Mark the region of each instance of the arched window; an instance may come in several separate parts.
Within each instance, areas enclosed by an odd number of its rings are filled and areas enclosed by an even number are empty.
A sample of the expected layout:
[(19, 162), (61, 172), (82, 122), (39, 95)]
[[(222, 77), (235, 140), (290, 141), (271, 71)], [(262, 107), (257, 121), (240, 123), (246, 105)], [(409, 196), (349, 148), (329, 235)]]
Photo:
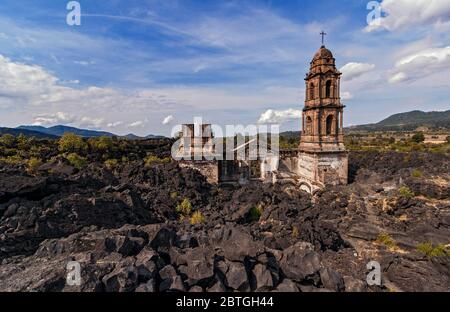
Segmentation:
[(315, 94), (314, 85), (315, 84), (311, 83), (309, 89), (309, 99), (312, 100), (315, 98)]
[(331, 80), (328, 80), (326, 83), (326, 93), (325, 91), (326, 96), (324, 97), (329, 98), (331, 97), (331, 84), (332, 84)]
[(306, 119), (306, 126), (305, 133), (307, 134), (311, 134), (312, 132), (312, 120), (310, 116), (307, 116)]
[(329, 115), (326, 120), (326, 135), (331, 135), (332, 133), (333, 117), (333, 115)]

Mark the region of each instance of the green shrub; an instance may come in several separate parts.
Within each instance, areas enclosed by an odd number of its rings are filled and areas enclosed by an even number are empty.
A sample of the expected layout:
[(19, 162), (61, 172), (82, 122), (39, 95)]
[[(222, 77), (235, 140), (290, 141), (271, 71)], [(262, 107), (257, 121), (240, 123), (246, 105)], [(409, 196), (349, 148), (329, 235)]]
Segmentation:
[(419, 133), (415, 133), (411, 138), (412, 141), (416, 143), (420, 143), (425, 141), (425, 137), (423, 133), (421, 132), (417, 132)]
[(86, 158), (83, 157), (75, 153), (72, 153), (68, 155), (67, 154), (66, 158), (70, 163), (73, 166), (78, 169), (82, 169), (86, 164), (87, 163)]
[(262, 215), (263, 211), (263, 206), (260, 204), (256, 206), (252, 206), (249, 213), (249, 222), (254, 222), (259, 221)]
[(104, 162), (104, 163), (106, 167), (110, 170), (113, 170), (118, 166), (119, 162), (117, 159), (109, 159)]
[(157, 165), (166, 164), (171, 162), (171, 159), (167, 157), (168, 158), (160, 158), (154, 155), (149, 155), (144, 159), (146, 168), (147, 167), (151, 167), (155, 165)]
[(8, 147), (10, 148), (14, 146), (15, 142), (16, 141), (14, 136), (10, 134), (5, 134), (1, 136), (0, 137), (0, 144), (1, 144), (6, 147)]
[(421, 243), (417, 245), (416, 250), (425, 255), (429, 259), (437, 257), (441, 257), (450, 256), (450, 250), (447, 250), (445, 246), (442, 244), (435, 246), (430, 242), (424, 242), (426, 243)]
[(415, 196), (414, 192), (408, 187), (406, 186), (402, 186), (404, 187), (400, 187), (398, 191), (400, 196), (401, 196), (405, 198), (411, 198)]
[(380, 233), (376, 240), (376, 243), (384, 245), (390, 249), (393, 250), (397, 249), (397, 246), (395, 242), (388, 233)]
[(192, 225), (201, 224), (206, 222), (206, 220), (202, 213), (199, 211), (195, 211), (197, 212), (194, 212), (190, 219), (190, 224)]
[(59, 140), (59, 150), (62, 152), (66, 152), (73, 153), (83, 151), (87, 149), (87, 145), (84, 141), (83, 138), (72, 133), (64, 133), (64, 134)]
[(102, 136), (98, 138), (90, 138), (88, 141), (89, 146), (90, 146), (93, 151), (107, 151), (112, 149), (114, 145), (113, 139), (109, 137), (103, 136)]
[(180, 218), (181, 219), (185, 219), (183, 218), (189, 217), (192, 211), (192, 205), (189, 200), (188, 198), (184, 198), (182, 202), (176, 206), (176, 212), (179, 214)]
[(416, 169), (415, 168), (412, 172), (412, 174), (411, 174), (413, 178), (421, 178), (422, 176), (422, 172), (420, 170)]
[(27, 162), (27, 170), (32, 173), (36, 172), (37, 168), (42, 165), (42, 160), (38, 158), (34, 157), (31, 157)]

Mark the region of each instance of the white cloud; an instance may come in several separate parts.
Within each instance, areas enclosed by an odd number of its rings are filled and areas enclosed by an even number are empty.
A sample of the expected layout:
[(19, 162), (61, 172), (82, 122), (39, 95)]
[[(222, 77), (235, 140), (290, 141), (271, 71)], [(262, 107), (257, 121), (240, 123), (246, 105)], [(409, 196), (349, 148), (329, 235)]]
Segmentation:
[(142, 127), (144, 125), (144, 121), (136, 121), (129, 124), (129, 126), (133, 128), (140, 127)]
[(365, 29), (366, 32), (370, 32), (385, 29), (389, 31), (392, 31), (400, 29), (410, 29), (411, 26), (427, 24), (442, 24), (449, 20), (450, 14), (450, 1), (446, 0), (384, 0), (381, 4), (381, 9), (387, 15), (377, 20), (375, 20), (369, 25)]
[(94, 65), (95, 63), (95, 61), (86, 61), (82, 60), (80, 61), (74, 61), (74, 63), (80, 65), (85, 66)]
[(76, 120), (75, 116), (62, 112), (58, 112), (54, 114), (44, 114), (38, 115), (34, 118), (34, 122), (33, 125), (46, 126), (51, 125), (64, 124), (68, 124), (72, 123)]
[(79, 124), (81, 127), (90, 128), (100, 129), (103, 125), (104, 123), (104, 119), (102, 118), (94, 118), (86, 116), (84, 116), (80, 119)]
[(163, 125), (167, 125), (169, 124), (173, 121), (174, 117), (172, 115), (168, 115), (170, 116), (165, 117), (162, 123)]
[(341, 92), (341, 99), (344, 100), (349, 100), (353, 98), (354, 97), (353, 94), (349, 93), (351, 92), (345, 91), (343, 92)]
[(422, 78), (430, 75), (436, 72), (440, 72), (450, 67), (450, 46), (442, 48), (432, 48), (421, 50), (403, 57), (397, 61), (394, 68), (390, 73), (389, 82), (394, 83)]
[(346, 64), (339, 70), (343, 73), (342, 79), (346, 80), (351, 80), (371, 71), (375, 68), (374, 64), (363, 63), (351, 62)]
[[(66, 81), (62, 81), (40, 66), (15, 62), (1, 55), (0, 56), (0, 104), (0, 108), (8, 108), (11, 112), (23, 110), (33, 117), (33, 123), (44, 125), (62, 123), (66, 124), (72, 123), (76, 126), (93, 127), (97, 128), (112, 123), (105, 120), (109, 119), (117, 120), (117, 116), (125, 111), (131, 115), (141, 116), (155, 110), (178, 109), (186, 105), (182, 103), (182, 99), (176, 100), (157, 90), (142, 90), (130, 94), (111, 88), (105, 88), (93, 86), (82, 88), (71, 87)], [(101, 116), (108, 114), (108, 118)]]
[(298, 119), (300, 119), (302, 115), (302, 110), (297, 109), (277, 110), (269, 109), (262, 113), (258, 121), (258, 123), (263, 124), (281, 124), (288, 121)]
[(112, 128), (113, 128), (123, 125), (123, 122), (122, 121), (118, 121), (116, 122), (109, 123), (108, 122), (107, 127)]
[(402, 82), (408, 80), (408, 78), (406, 74), (402, 72), (397, 72), (399, 73), (394, 73), (388, 78), (389, 83), (397, 83)]

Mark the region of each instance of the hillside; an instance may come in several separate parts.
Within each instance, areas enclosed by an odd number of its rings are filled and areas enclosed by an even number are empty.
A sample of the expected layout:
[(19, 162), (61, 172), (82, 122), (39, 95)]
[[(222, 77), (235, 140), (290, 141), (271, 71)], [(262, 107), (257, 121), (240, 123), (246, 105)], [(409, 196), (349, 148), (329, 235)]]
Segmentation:
[(450, 110), (442, 111), (425, 112), (416, 110), (416, 111), (395, 114), (377, 123), (350, 127), (347, 130), (354, 131), (412, 131), (422, 127), (432, 130), (440, 130), (438, 129), (450, 130)]
[[(83, 129), (61, 125), (46, 128), (42, 126), (29, 126), (25, 125), (12, 129), (13, 128), (0, 128), (0, 129), (5, 129), (3, 133), (9, 133), (14, 135), (22, 133), (28, 136), (33, 136), (41, 138), (56, 138), (61, 136), (65, 133), (73, 133), (80, 136), (87, 138), (104, 136), (109, 137), (116, 136), (121, 137), (117, 135), (116, 134), (104, 131)], [(161, 139), (166, 137), (160, 136), (150, 134), (144, 137), (141, 137), (130, 133), (130, 134), (123, 136), (122, 137), (132, 140), (149, 139)], [(8, 132), (5, 130), (8, 129)]]
[(69, 132), (84, 137), (95, 137), (106, 136), (110, 137), (115, 135), (108, 132), (103, 131), (89, 130), (66, 126), (60, 125), (55, 126), (47, 128), (40, 126), (21, 126), (16, 129), (24, 129), (51, 135), (56, 136), (61, 136), (65, 133)]
[(0, 135), (9, 134), (16, 136), (22, 134), (26, 136), (30, 136), (38, 138), (42, 138), (53, 139), (57, 138), (57, 136), (50, 134), (44, 133), (37, 131), (30, 130), (24, 129), (10, 128), (0, 127)]

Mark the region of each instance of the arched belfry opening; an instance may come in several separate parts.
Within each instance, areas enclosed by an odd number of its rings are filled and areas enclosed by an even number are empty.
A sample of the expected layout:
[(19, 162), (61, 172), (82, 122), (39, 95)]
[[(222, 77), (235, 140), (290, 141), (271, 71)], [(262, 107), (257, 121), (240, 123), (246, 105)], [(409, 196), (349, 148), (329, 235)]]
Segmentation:
[(325, 97), (328, 98), (332, 97), (331, 90), (332, 82), (331, 80), (327, 80), (326, 82), (325, 89)]
[(309, 99), (312, 100), (316, 97), (315, 96), (314, 84), (311, 82), (309, 86)]
[(305, 133), (308, 134), (312, 134), (312, 128), (313, 124), (312, 119), (310, 116), (307, 116), (306, 119), (306, 126)]
[(326, 135), (329, 136), (333, 133), (332, 129), (333, 125), (333, 115), (329, 115), (328, 117), (327, 115), (326, 122)]

